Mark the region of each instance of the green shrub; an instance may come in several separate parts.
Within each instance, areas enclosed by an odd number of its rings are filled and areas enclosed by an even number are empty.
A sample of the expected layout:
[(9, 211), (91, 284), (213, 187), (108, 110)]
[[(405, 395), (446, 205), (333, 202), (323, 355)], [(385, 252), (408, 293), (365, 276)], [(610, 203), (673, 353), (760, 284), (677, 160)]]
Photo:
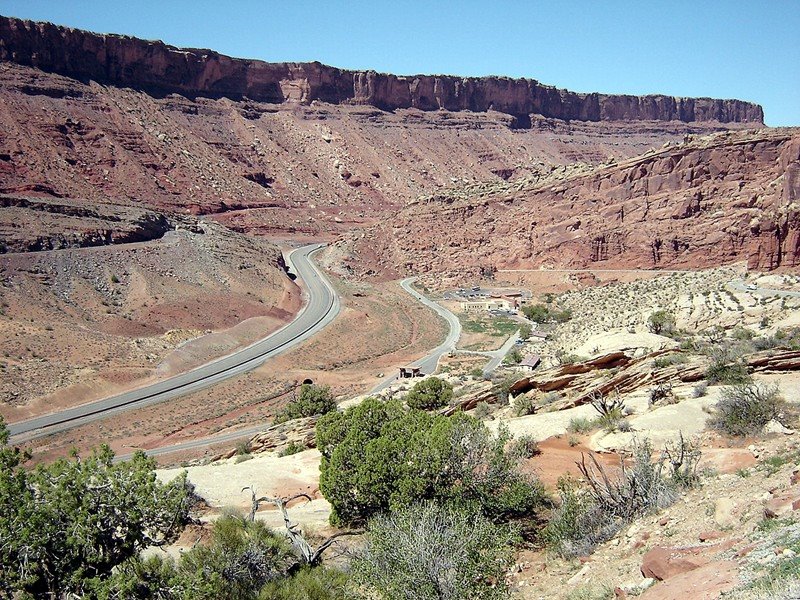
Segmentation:
[(524, 459), (528, 459), (541, 453), (538, 443), (532, 435), (523, 435), (511, 441), (510, 448), (510, 453)]
[(451, 384), (446, 381), (436, 377), (429, 377), (417, 383), (411, 390), (406, 397), (406, 403), (411, 409), (430, 410), (441, 408), (447, 405), (453, 397), (453, 388)]
[(705, 376), (709, 383), (720, 383), (725, 385), (746, 384), (752, 382), (752, 378), (748, 372), (746, 366), (740, 362), (727, 362), (722, 358), (715, 358), (706, 370)]
[(675, 326), (675, 318), (673, 314), (666, 310), (658, 310), (649, 316), (647, 323), (649, 331), (655, 334), (664, 335), (668, 335), (674, 332)]
[(584, 434), (589, 432), (596, 428), (597, 424), (595, 420), (584, 417), (573, 417), (570, 421), (567, 427), (567, 432), (578, 434)]
[(283, 457), (293, 455), (304, 451), (307, 448), (301, 444), (295, 442), (291, 442), (278, 453), (278, 457)]
[(329, 386), (319, 386), (312, 384), (303, 384), (297, 397), (288, 403), (275, 419), (275, 423), (281, 423), (293, 419), (308, 417), (325, 414), (336, 409), (336, 404), (334, 400)]
[(521, 352), (518, 348), (512, 348), (507, 355), (503, 358), (503, 363), (509, 365), (517, 365), (523, 360), (523, 356)]
[(561, 393), (554, 391), (545, 394), (542, 399), (542, 404), (549, 404), (564, 399)]
[(155, 478), (155, 460), (138, 451), (131, 460), (115, 462), (113, 452), (105, 445), (86, 457), (60, 460), (31, 470), (21, 466), (27, 456), (16, 449), (5, 447), (9, 433), (0, 417), (0, 560), (0, 598), (42, 598), (83, 597), (102, 585), (120, 563), (137, 556), (146, 547), (167, 542), (179, 534), (188, 512), (190, 488), (184, 474), (170, 483), (162, 484)]
[(262, 588), (258, 596), (258, 600), (352, 600), (353, 596), (348, 589), (348, 576), (339, 570), (320, 567), (312, 568), (306, 567), (294, 573), (291, 577), (271, 582)]
[(476, 406), (474, 410), (474, 417), (481, 420), (487, 418), (491, 412), (489, 404), (484, 401), (480, 401)]
[(781, 397), (777, 386), (767, 386), (756, 383), (739, 383), (722, 390), (721, 400), (717, 403), (715, 415), (709, 420), (709, 425), (715, 429), (734, 436), (745, 436), (759, 433), (769, 421), (775, 419), (780, 420), (785, 403)]
[(560, 323), (564, 323), (568, 321), (572, 318), (572, 313), (571, 309), (558, 310), (542, 304), (530, 304), (522, 307), (523, 314), (530, 320), (539, 323), (547, 323), (551, 322)]
[(684, 364), (688, 362), (688, 357), (682, 353), (675, 353), (657, 357), (653, 362), (653, 368), (664, 368), (675, 365)]
[(504, 449), (511, 436), (503, 429), (496, 437), (478, 420), (463, 413), (448, 417), (412, 409), (407, 411), (396, 401), (385, 402), (369, 397), (360, 404), (342, 413), (336, 412), (322, 416), (317, 425), (317, 446), (322, 455), (320, 467), (320, 489), (332, 506), (331, 519), (332, 524), (362, 523), (375, 514), (427, 499), (473, 503), (494, 520), (527, 514), (541, 504), (543, 496), (542, 484), (518, 471), (518, 458)]
[(513, 404), (514, 417), (520, 417), (529, 415), (534, 413), (536, 409), (533, 399), (528, 394), (521, 394), (514, 399)]

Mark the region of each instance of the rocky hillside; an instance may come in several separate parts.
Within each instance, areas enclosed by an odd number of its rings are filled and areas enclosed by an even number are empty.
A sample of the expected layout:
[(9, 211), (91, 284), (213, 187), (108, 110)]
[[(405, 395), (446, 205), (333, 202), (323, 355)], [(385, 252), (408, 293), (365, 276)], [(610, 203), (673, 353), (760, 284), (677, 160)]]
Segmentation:
[(352, 269), (364, 273), (373, 268), (376, 256), (393, 257), (385, 263), (399, 267), (386, 275), (395, 276), (406, 272), (443, 271), (458, 272), (465, 264), (474, 268), (699, 268), (746, 260), (751, 268), (760, 270), (800, 266), (800, 133), (796, 130), (761, 130), (704, 137), (676, 145), (670, 144), (627, 161), (612, 161), (595, 168), (577, 166), (547, 170), (534, 177), (511, 183), (491, 182), (425, 196), (410, 203), (391, 221), (352, 241)]
[(135, 204), (150, 210), (208, 215), (234, 229), (271, 236), (326, 237), (381, 221), (418, 196), (434, 194), (453, 185), (524, 180), (552, 166), (627, 159), (688, 134), (698, 135), (761, 124), (762, 112), (759, 106), (737, 101), (573, 94), (530, 81), (500, 78), (410, 77), (344, 71), (317, 64), (274, 64), (230, 58), (205, 50), (184, 50), (123, 36), (105, 35), (0, 17), (0, 192), (13, 196), (70, 198), (85, 204)]

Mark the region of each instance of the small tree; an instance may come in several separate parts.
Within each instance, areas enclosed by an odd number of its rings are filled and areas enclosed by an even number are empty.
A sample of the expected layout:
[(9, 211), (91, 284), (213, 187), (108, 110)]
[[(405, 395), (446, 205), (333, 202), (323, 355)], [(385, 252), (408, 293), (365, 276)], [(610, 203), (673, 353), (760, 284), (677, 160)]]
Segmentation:
[(648, 327), (649, 331), (655, 334), (668, 334), (673, 332), (675, 327), (675, 317), (671, 312), (662, 309), (652, 313), (648, 319)]
[(303, 384), (296, 398), (289, 402), (281, 412), (275, 418), (276, 423), (284, 422), (288, 420), (325, 414), (336, 409), (336, 405), (329, 386), (319, 386), (312, 384)]
[(399, 510), (388, 515), (379, 516), (371, 521), (365, 551), (353, 561), (353, 574), (356, 581), (365, 587), (369, 597), (384, 600), (459, 600), (468, 598), (499, 599), (509, 597), (504, 575), (513, 561), (513, 534), (507, 527), (497, 526), (478, 513), (428, 502)]
[(495, 436), (478, 420), (463, 413), (448, 417), (415, 410), (405, 411), (398, 402), (383, 402), (369, 397), (359, 405), (341, 413), (328, 413), (317, 423), (317, 445), (322, 455), (320, 467), (320, 489), (332, 506), (331, 520), (333, 524), (356, 524), (365, 522), (371, 516), (425, 499), (454, 500), (473, 503), (491, 518), (504, 519), (529, 513), (542, 502), (542, 484), (518, 471), (519, 459), (505, 449), (510, 437), (506, 430)]
[(545, 323), (550, 319), (551, 313), (550, 309), (546, 305), (538, 304), (529, 304), (522, 307), (522, 311), (525, 316), (532, 321), (539, 323)]
[(531, 325), (527, 323), (524, 323), (520, 325), (519, 331), (520, 339), (527, 340), (531, 335), (533, 330)]
[(417, 383), (408, 394), (406, 398), (406, 402), (410, 408), (425, 410), (431, 410), (441, 408), (447, 405), (453, 397), (453, 388), (451, 384), (437, 377), (429, 377)]
[(509, 352), (504, 358), (503, 363), (510, 365), (517, 365), (523, 360), (523, 356), (521, 352), (518, 348), (512, 348)]
[[(129, 461), (113, 463), (113, 453), (106, 445), (84, 459), (63, 460), (28, 471), (21, 466), (21, 454), (15, 449), (0, 447), (0, 588), (0, 596), (11, 596), (14, 591), (27, 593), (37, 597), (59, 597), (74, 594), (80, 596), (108, 577), (116, 566), (139, 553), (144, 547), (166, 543), (181, 530), (188, 510), (188, 490), (185, 473), (169, 484), (159, 484), (154, 473), (155, 461), (139, 452)], [(8, 441), (8, 432), (0, 420), (0, 446)]]

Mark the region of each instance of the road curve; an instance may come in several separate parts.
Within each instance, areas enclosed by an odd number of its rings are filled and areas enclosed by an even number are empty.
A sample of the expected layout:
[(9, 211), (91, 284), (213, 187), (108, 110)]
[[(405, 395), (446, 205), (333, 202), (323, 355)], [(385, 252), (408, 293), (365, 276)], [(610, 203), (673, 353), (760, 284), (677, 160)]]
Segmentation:
[(266, 359), (281, 353), (307, 339), (322, 329), (336, 317), (340, 308), (340, 301), (330, 282), (311, 260), (311, 255), (321, 249), (326, 244), (313, 244), (293, 250), (287, 258), (289, 268), (305, 285), (306, 303), (299, 315), (287, 325), (252, 345), (179, 375), (128, 392), (29, 420), (8, 424), (12, 443), (17, 443), (59, 432), (133, 408), (147, 406), (197, 391), (254, 369), (262, 364)]
[[(438, 366), (438, 362), (442, 355), (454, 350), (461, 333), (461, 325), (459, 319), (450, 311), (416, 291), (411, 284), (418, 278), (410, 277), (399, 282), (402, 288), (420, 302), (435, 311), (446, 320), (449, 326), (449, 331), (445, 341), (422, 358), (412, 362), (409, 366), (419, 367), (423, 373), (429, 374), (435, 372)], [(397, 380), (396, 375), (386, 379), (372, 389), (370, 393), (377, 393), (386, 388)]]

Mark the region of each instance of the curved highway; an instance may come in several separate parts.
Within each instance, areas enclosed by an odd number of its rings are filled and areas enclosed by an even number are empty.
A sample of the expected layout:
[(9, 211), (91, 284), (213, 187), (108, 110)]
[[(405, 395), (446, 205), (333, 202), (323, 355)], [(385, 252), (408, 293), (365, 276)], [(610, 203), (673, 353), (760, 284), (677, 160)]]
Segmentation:
[(245, 348), (179, 375), (111, 397), (81, 405), (70, 409), (24, 421), (8, 424), (12, 442), (20, 442), (59, 432), (130, 409), (151, 405), (200, 390), (260, 366), (266, 359), (281, 353), (312, 336), (333, 320), (339, 312), (340, 302), (330, 282), (311, 260), (311, 255), (321, 249), (326, 244), (315, 244), (292, 250), (287, 259), (290, 270), (305, 284), (306, 303), (299, 315), (291, 322), (265, 338)]

